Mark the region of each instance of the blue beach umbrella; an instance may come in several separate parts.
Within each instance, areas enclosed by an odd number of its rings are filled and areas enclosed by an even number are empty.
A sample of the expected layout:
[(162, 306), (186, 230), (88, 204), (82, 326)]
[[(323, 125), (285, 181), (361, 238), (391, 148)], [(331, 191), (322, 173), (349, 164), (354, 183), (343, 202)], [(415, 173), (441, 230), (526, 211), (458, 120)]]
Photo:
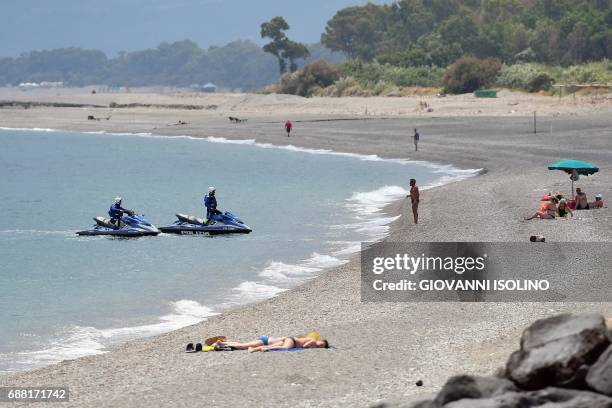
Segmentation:
[(590, 163), (578, 160), (562, 160), (548, 166), (548, 170), (560, 170), (564, 171), (569, 174), (572, 182), (572, 197), (574, 197), (574, 181), (578, 181), (579, 175), (589, 176), (599, 171), (599, 168)]

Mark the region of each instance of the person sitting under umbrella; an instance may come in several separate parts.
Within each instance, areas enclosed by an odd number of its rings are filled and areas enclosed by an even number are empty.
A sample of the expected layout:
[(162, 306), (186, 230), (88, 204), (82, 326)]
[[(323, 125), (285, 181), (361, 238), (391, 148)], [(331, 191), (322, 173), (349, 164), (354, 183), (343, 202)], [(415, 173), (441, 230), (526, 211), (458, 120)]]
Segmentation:
[(603, 207), (604, 203), (603, 204), (602, 196), (601, 194), (597, 194), (595, 197), (595, 201), (590, 203), (589, 204), (589, 208), (594, 209), (604, 208)]
[(579, 176), (587, 176), (592, 175), (598, 172), (599, 168), (590, 163), (585, 162), (577, 160), (562, 160), (548, 166), (548, 170), (560, 170), (565, 172), (570, 175), (570, 179), (572, 184), (572, 196), (574, 193), (574, 182), (579, 180)]
[(571, 210), (567, 204), (567, 202), (565, 199), (561, 199), (558, 206), (557, 207), (557, 217), (562, 218), (569, 218), (573, 217), (573, 214)]
[(557, 203), (558, 201), (556, 197), (551, 197), (549, 201), (545, 202), (540, 211), (535, 212), (531, 217), (525, 218), (525, 220), (531, 220), (535, 218), (546, 219), (554, 219), (557, 215)]
[(575, 209), (578, 210), (585, 210), (590, 208), (586, 193), (583, 192), (580, 187), (577, 187), (576, 190), (576, 198), (575, 196), (576, 205)]

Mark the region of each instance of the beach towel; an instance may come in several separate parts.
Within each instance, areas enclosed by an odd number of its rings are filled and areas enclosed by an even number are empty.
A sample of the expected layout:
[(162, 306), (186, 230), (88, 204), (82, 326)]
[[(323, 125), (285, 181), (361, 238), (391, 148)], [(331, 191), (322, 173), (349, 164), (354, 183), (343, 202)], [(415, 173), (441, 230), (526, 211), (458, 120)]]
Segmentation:
[[(322, 349), (312, 348), (290, 348), (288, 349), (278, 349), (268, 350), (265, 352), (292, 352), (306, 350), (320, 350)], [(336, 347), (330, 345), (328, 349), (335, 349)]]

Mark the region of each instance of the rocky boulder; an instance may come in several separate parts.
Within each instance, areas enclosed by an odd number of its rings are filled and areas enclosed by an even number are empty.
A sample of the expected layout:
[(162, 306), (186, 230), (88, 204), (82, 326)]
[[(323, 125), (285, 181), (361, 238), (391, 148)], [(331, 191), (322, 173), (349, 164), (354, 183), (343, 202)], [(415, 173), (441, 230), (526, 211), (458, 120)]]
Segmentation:
[(589, 387), (596, 391), (609, 396), (612, 396), (612, 346), (609, 346), (606, 350), (589, 370), (586, 377), (586, 381)]
[(596, 315), (585, 315), (577, 316), (566, 314), (536, 321), (532, 326), (525, 330), (521, 339), (521, 349), (511, 355), (506, 366), (507, 376), (521, 388), (529, 390), (534, 390), (552, 386), (579, 388), (586, 387), (585, 378), (589, 367), (610, 344), (609, 333), (603, 317)]
[(504, 378), (476, 376), (461, 375), (459, 376), (451, 377), (446, 383), (433, 402), (439, 405), (443, 405), (449, 402), (464, 399), (470, 399), (487, 398), (501, 394), (510, 391), (518, 391), (517, 387), (510, 381)]
[(507, 362), (505, 371), (498, 377), (484, 377), (463, 375), (450, 378), (434, 399), (412, 404), (413, 408), (612, 408), (612, 355), (611, 334), (602, 316), (590, 314), (580, 315), (565, 314), (537, 321), (524, 331), (520, 341), (520, 349), (512, 354)]
[(518, 408), (535, 407), (558, 408), (612, 408), (612, 398), (607, 397), (596, 393), (585, 391), (554, 388), (547, 388), (543, 390), (519, 393), (515, 392), (507, 393), (493, 398), (474, 400), (465, 399), (453, 402), (442, 406), (444, 408)]

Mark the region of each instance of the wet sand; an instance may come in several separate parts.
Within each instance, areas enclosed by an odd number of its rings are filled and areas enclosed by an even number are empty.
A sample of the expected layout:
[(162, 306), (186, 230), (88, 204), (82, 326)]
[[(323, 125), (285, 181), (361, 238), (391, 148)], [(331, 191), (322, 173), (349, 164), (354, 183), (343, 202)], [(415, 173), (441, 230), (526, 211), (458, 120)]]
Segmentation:
[[(597, 311), (612, 316), (612, 304), (492, 303), (361, 303), (359, 258), (355, 259), (275, 298), (215, 316), (202, 323), (156, 337), (127, 343), (105, 354), (68, 361), (30, 372), (0, 377), (0, 385), (37, 386), (70, 386), (71, 402), (62, 406), (88, 407), (113, 406), (327, 406), (369, 406), (379, 401), (407, 401), (437, 391), (449, 375), (466, 372), (487, 374), (502, 366), (510, 351), (517, 347), (519, 331), (534, 319), (563, 311)], [(367, 99), (369, 115), (355, 113), (352, 99), (343, 108), (341, 100), (295, 100), (293, 96), (253, 97), (247, 110), (239, 102), (233, 110), (228, 97), (219, 96), (217, 109), (188, 110), (161, 108), (0, 108), (0, 127), (54, 128), (81, 131), (104, 131), (253, 139), (261, 142), (428, 161), (460, 167), (487, 169), (484, 175), (422, 192), (420, 225), (413, 225), (409, 203), (402, 201), (389, 205), (387, 212), (403, 216), (392, 225), (389, 241), (526, 241), (531, 234), (542, 234), (550, 241), (611, 241), (612, 219), (610, 209), (583, 212), (570, 221), (521, 221), (539, 207), (538, 197), (548, 191), (569, 191), (569, 182), (563, 173), (547, 171), (548, 163), (569, 157), (597, 163), (601, 171), (593, 177), (581, 177), (580, 184), (587, 193), (602, 193), (605, 200), (612, 196), (612, 111), (607, 104), (571, 106), (570, 101), (535, 96), (540, 133), (533, 134), (533, 118), (528, 106), (518, 113), (502, 113), (501, 108), (518, 108), (512, 96), (491, 101), (444, 98), (448, 111), (431, 103), (434, 113), (414, 112), (412, 98), (388, 98), (376, 108), (377, 98)], [(184, 354), (185, 343), (220, 334), (246, 341), (263, 334), (295, 335), (315, 329), (337, 346), (335, 350), (311, 350), (294, 353), (249, 354), (244, 352)], [(62, 101), (86, 102), (99, 95), (62, 95)], [(416, 126), (422, 135), (418, 153), (413, 152), (412, 131)], [(282, 125), (288, 117), (295, 123), (290, 140), (285, 136)], [(246, 123), (230, 124), (227, 115), (248, 118)], [(180, 97), (162, 96), (158, 103), (175, 103)], [(87, 121), (90, 114), (100, 117), (111, 115), (111, 120)], [(394, 113), (390, 106), (406, 105), (406, 113)], [(171, 126), (179, 120), (187, 121), (187, 125)], [(413, 385), (419, 379), (424, 382), (423, 388)]]

